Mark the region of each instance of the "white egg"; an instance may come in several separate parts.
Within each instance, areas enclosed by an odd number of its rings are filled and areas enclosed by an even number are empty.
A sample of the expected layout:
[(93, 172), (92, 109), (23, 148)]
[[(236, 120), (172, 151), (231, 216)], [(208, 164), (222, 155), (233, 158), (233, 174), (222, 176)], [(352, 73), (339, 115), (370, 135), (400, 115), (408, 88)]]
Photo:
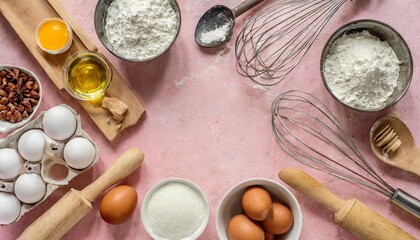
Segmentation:
[(84, 138), (78, 137), (72, 139), (65, 145), (63, 154), (65, 160), (70, 167), (77, 169), (82, 169), (86, 168), (91, 165), (94, 160), (96, 152), (94, 146), (92, 142)]
[(76, 117), (70, 109), (66, 107), (62, 106), (57, 106), (52, 108), (45, 112), (43, 119), (43, 128), (46, 134), (50, 137), (56, 140), (63, 140), (67, 139), (72, 136), (76, 129), (77, 125)]
[(17, 151), (17, 150), (9, 148), (3, 148), (5, 149), (0, 149), (0, 179), (12, 179), (18, 176), (20, 168), (23, 163), (23, 159), (22, 158)]
[(32, 204), (37, 202), (41, 200), (44, 196), (46, 192), (46, 184), (38, 174), (31, 173), (29, 174), (23, 174), (19, 176), (15, 183), (14, 188), (15, 194), (17, 198), (21, 201), (25, 203)]
[(21, 209), (21, 203), (13, 194), (4, 192), (0, 192), (0, 224), (9, 224), (13, 222), (19, 217)]
[(43, 156), (45, 143), (45, 133), (41, 130), (37, 129), (33, 129), (33, 130), (26, 131), (26, 132), (22, 134), (18, 141), (18, 150), (23, 158), (31, 162), (40, 162)]

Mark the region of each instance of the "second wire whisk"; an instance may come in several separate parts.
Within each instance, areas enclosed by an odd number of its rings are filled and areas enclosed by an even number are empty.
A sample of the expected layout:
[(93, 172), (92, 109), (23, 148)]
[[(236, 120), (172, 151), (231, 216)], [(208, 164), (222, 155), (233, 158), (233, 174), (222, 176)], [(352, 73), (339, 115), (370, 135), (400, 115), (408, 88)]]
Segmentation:
[(273, 85), (278, 83), (286, 77), (286, 76), (301, 60), (321, 31), (331, 18), (347, 0), (278, 0), (272, 2), (266, 7), (248, 20), (239, 34), (236, 43), (235, 48), (238, 72), (243, 76), (247, 76), (257, 83), (264, 85)]
[(292, 90), (281, 94), (275, 99), (272, 105), (272, 125), (274, 133), (281, 147), (293, 158), (307, 165), (316, 169), (321, 170), (341, 179), (365, 186), (386, 196), (390, 199), (390, 202), (409, 213), (420, 221), (420, 201), (416, 198), (400, 189), (391, 187), (371, 166), (359, 151), (336, 118), (332, 112), (316, 97), (308, 93), (300, 91)]

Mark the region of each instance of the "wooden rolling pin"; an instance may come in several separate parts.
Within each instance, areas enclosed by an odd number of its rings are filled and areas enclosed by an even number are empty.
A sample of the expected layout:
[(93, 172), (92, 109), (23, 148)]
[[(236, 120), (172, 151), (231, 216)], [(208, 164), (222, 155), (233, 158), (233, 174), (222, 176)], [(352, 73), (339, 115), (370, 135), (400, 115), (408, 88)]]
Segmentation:
[(306, 173), (296, 169), (287, 168), (279, 171), (279, 178), (292, 187), (300, 192), (322, 204), (335, 213), (334, 217), (335, 223), (346, 229), (359, 239), (380, 240), (393, 240), (397, 239), (402, 240), (414, 240), (416, 239), (382, 216), (361, 202), (355, 199), (351, 199), (346, 201), (340, 198), (321, 185), (320, 183)]
[(129, 149), (120, 156), (111, 166), (107, 171), (92, 183), (80, 191), (72, 189), (48, 210), (29, 226), (21, 235), (18, 239), (23, 240), (32, 240), (59, 239), (65, 234), (80, 220), (92, 210), (92, 203), (104, 190), (131, 174), (142, 164), (144, 157), (143, 153), (137, 149)]

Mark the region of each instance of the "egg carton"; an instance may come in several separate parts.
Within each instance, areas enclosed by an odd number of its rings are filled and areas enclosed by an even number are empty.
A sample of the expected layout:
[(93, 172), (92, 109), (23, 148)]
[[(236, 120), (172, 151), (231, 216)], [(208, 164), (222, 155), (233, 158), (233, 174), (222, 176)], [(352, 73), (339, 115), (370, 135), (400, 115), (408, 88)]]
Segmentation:
[[(44, 182), (46, 183), (46, 192), (42, 199), (35, 203), (31, 204), (25, 203), (21, 201), (21, 207), (19, 216), (12, 222), (7, 224), (0, 224), (1, 225), (8, 225), (17, 222), (23, 215), (31, 210), (48, 198), (57, 188), (68, 184), (70, 180), (87, 170), (97, 162), (99, 157), (99, 150), (97, 146), (87, 133), (82, 129), (80, 116), (70, 106), (63, 104), (59, 105), (68, 108), (75, 115), (77, 127), (74, 133), (68, 138), (64, 140), (54, 140), (45, 133), (45, 139), (43, 155), (40, 162), (31, 162), (22, 157), (24, 162), (20, 167), (18, 176), (13, 179), (0, 179), (0, 193), (3, 192), (10, 193), (15, 195), (14, 186), (16, 181), (21, 174), (32, 173), (39, 174)], [(93, 145), (95, 150), (95, 154), (93, 162), (88, 167), (81, 169), (72, 168), (65, 160), (63, 152), (65, 146), (68, 142), (76, 137), (80, 137), (89, 140)], [(33, 120), (23, 127), (17, 130), (5, 138), (0, 140), (0, 149), (6, 148), (10, 148), (18, 151), (18, 142), (20, 137), (27, 131), (35, 129), (43, 130), (43, 120), (44, 116), (47, 111), (40, 114), (37, 118)]]

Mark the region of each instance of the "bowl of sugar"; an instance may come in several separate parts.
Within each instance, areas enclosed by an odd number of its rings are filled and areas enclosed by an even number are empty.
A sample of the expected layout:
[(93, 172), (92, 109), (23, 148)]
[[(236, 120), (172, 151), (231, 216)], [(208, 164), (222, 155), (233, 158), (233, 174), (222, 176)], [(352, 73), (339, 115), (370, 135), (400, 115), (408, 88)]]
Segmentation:
[(380, 111), (393, 105), (399, 101), (406, 93), (410, 85), (413, 72), (413, 62), (411, 53), (407, 44), (400, 34), (392, 27), (384, 23), (374, 20), (364, 19), (351, 22), (341, 27), (335, 32), (331, 36), (324, 47), (321, 57), (321, 74), (325, 85), (334, 98), (346, 106), (352, 109), (365, 112), (373, 112)]
[(196, 185), (192, 182), (188, 180), (180, 178), (171, 178), (162, 181), (153, 186), (146, 194), (141, 207), (141, 218), (144, 226), (147, 232), (153, 240), (178, 239), (197, 239), (203, 233), (207, 226), (210, 213), (209, 205), (206, 197), (203, 191)]
[(179, 33), (181, 24), (181, 14), (180, 9), (176, 0), (99, 0), (96, 6), (94, 16), (94, 24), (96, 33), (99, 39), (109, 52), (121, 59), (134, 62), (147, 62), (160, 56), (166, 52), (174, 43)]

